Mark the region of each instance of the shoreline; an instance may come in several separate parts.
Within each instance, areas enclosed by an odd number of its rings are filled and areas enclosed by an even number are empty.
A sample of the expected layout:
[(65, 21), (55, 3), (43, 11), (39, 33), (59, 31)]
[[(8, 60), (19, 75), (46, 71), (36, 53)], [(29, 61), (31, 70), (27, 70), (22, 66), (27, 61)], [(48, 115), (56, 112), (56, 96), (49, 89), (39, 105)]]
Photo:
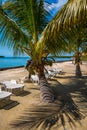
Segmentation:
[(17, 67), (12, 67), (0, 68), (0, 71), (2, 71), (11, 69), (22, 68), (26, 66), (15, 66)]
[[(0, 68), (0, 71), (8, 70), (9, 69), (13, 69), (25, 67), (24, 65), (20, 66), (10, 67), (3, 68)], [(71, 60), (65, 60), (63, 61), (56, 61), (52, 63), (59, 63), (73, 61)]]

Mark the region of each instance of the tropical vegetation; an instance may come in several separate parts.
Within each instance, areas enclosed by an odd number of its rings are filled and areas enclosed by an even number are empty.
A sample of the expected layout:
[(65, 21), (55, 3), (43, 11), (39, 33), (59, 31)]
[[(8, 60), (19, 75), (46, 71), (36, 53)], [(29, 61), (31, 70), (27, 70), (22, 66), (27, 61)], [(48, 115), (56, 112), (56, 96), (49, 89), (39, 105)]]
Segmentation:
[[(40, 82), (41, 98), (45, 101), (49, 102), (54, 102), (55, 100), (55, 94), (54, 94), (52, 89), (50, 88), (44, 73), (44, 66), (50, 64), (52, 64), (51, 63), (47, 61), (47, 57), (50, 53), (55, 55), (64, 51), (65, 52), (72, 51), (72, 48), (76, 48), (77, 51), (81, 44), (86, 45), (86, 38), (87, 18), (87, 0), (68, 0), (68, 1), (52, 20), (51, 22), (47, 21), (47, 16), (48, 14), (46, 10), (45, 12), (44, 5), (44, 1), (42, 0), (20, 0), (22, 1), (17, 0), (13, 1), (14, 0), (6, 0), (6, 3), (1, 7), (0, 8), (0, 31), (2, 35), (1, 36), (1, 42), (0, 44), (7, 45), (13, 48), (15, 53), (25, 52), (31, 57), (31, 61), (29, 61), (29, 65), (28, 67), (29, 71), (32, 75), (35, 71), (38, 73)], [(45, 129), (48, 125), (49, 129), (54, 125), (54, 124), (58, 122), (59, 118), (57, 114), (60, 110), (56, 107), (58, 107), (58, 102), (57, 104), (56, 102), (54, 106), (53, 107), (51, 103), (48, 109), (44, 109), (31, 110), (35, 114), (28, 116), (30, 113), (28, 112), (26, 116), (22, 118), (27, 120), (19, 121), (16, 126), (20, 126), (25, 127), (31, 129), (36, 126), (35, 130), (42, 122), (43, 129)], [(78, 118), (82, 117), (78, 115), (79, 111), (77, 110), (76, 106), (72, 101), (72, 105), (67, 107), (65, 103), (65, 113), (67, 116), (69, 121), (71, 121), (71, 116), (67, 115), (67, 110), (70, 114), (70, 108), (72, 107), (73, 108), (71, 112), (72, 116), (73, 116), (74, 111)], [(63, 119), (63, 115), (60, 111), (61, 120), (64, 126)], [(44, 117), (43, 111), (46, 110), (47, 114), (49, 115), (45, 116)], [(62, 111), (64, 114), (64, 109)], [(80, 35), (80, 34), (80, 33), (84, 35)], [(42, 121), (45, 119), (43, 123)], [(66, 103), (69, 104), (70, 102)], [(39, 113), (38, 115), (36, 114)], [(32, 120), (35, 119), (34, 121)]]
[[(54, 96), (52, 90), (47, 86), (49, 86), (45, 77), (44, 72), (44, 66), (50, 64), (50, 65), (52, 64), (47, 58), (48, 54), (50, 53), (47, 47), (46, 46), (41, 48), (38, 44), (37, 41), (39, 40), (41, 33), (48, 23), (49, 21), (48, 15), (49, 17), (51, 16), (49, 11), (47, 7), (51, 5), (44, 0), (20, 0), (22, 1), (17, 0), (13, 1), (14, 0), (6, 0), (4, 4), (0, 7), (0, 22), (1, 42), (0, 44), (5, 45), (6, 45), (10, 48), (13, 48), (14, 52), (14, 54), (18, 54), (25, 53), (32, 59), (29, 61), (28, 60), (27, 69), (29, 72), (29, 78), (30, 76), (30, 75), (36, 73), (34, 72), (38, 72), (40, 83), (41, 96), (43, 100), (52, 101), (50, 102), (54, 101)], [(49, 95), (49, 96), (43, 91), (48, 91)], [(39, 49), (37, 53), (36, 48), (39, 47)]]
[[(1, 6), (0, 7), (0, 21), (1, 39), (1, 43), (2, 45), (6, 45), (10, 48), (13, 48), (14, 52), (14, 54), (21, 53), (27, 53), (31, 58), (28, 65), (27, 69), (28, 69), (30, 74), (37, 72), (39, 77), (40, 84), (41, 98), (46, 101), (49, 102), (54, 102), (55, 97), (53, 92), (51, 88), (49, 88), (49, 85), (45, 77), (44, 71), (44, 67), (45, 65), (49, 65), (53, 64), (51, 62), (47, 60), (47, 56), (51, 53), (52, 54), (56, 54), (60, 53), (64, 51), (67, 52), (68, 50), (72, 50), (72, 46), (77, 45), (78, 47), (79, 41), (79, 37), (81, 42), (79, 43), (84, 43), (85, 45), (86, 37), (86, 32), (87, 14), (86, 7), (87, 5), (86, 0), (77, 0), (79, 1), (73, 0), (69, 0), (64, 6), (56, 15), (50, 23), (49, 22), (47, 18), (49, 14), (44, 5), (46, 4), (47, 7), (48, 3), (44, 3), (47, 1), (41, 0), (20, 0), (22, 1), (17, 0), (13, 1), (14, 0), (6, 0), (6, 2)], [(80, 35), (79, 33), (81, 29), (81, 34)], [(42, 30), (43, 32), (41, 36), (41, 34)], [(83, 34), (82, 38), (81, 35), (82, 34)]]
[[(68, 0), (68, 1), (64, 6), (56, 15), (53, 19), (44, 30), (42, 34), (43, 37), (42, 41), (43, 43), (43, 40), (45, 45), (47, 42), (47, 46), (51, 45), (51, 48), (50, 46), (49, 50), (54, 53), (58, 52), (58, 47), (60, 51), (61, 49), (60, 50), (61, 43), (63, 46), (63, 47), (62, 47), (65, 52), (73, 52), (76, 54), (74, 55), (76, 60), (75, 59), (76, 67), (76, 74), (77, 76), (81, 76), (80, 67), (81, 55), (78, 54), (85, 52), (87, 52), (87, 8), (86, 10), (87, 5), (87, 1), (85, 0), (77, 0), (79, 1), (73, 0)], [(65, 45), (65, 48), (64, 46)]]

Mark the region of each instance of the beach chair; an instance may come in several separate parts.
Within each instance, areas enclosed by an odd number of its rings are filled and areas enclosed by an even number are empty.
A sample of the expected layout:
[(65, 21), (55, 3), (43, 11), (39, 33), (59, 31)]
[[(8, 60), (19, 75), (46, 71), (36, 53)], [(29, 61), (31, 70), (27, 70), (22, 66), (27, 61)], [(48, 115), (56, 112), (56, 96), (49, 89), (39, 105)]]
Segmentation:
[(10, 92), (2, 91), (0, 87), (0, 101), (6, 98), (10, 98), (10, 97), (12, 93)]
[(19, 84), (14, 80), (10, 80), (12, 81), (5, 81), (1, 83), (4, 85), (4, 90), (8, 91), (14, 94), (16, 94), (22, 92), (24, 89), (24, 84)]
[(31, 75), (31, 79), (33, 84), (35, 85), (39, 84), (39, 79), (38, 75)]
[(10, 92), (2, 91), (0, 87), (0, 108), (4, 107), (7, 103), (8, 105), (9, 100), (10, 102), (10, 96), (13, 94)]
[(46, 80), (47, 79), (51, 78), (50, 77), (49, 73), (45, 73)]
[(48, 70), (48, 73), (50, 78), (55, 76), (57, 74), (52, 70)]
[(49, 70), (52, 74), (53, 73), (54, 76), (58, 75), (56, 74), (61, 74), (62, 73), (62, 69), (58, 68), (52, 68)]
[(61, 74), (62, 73), (62, 69), (58, 68), (51, 68), (46, 71), (48, 72), (45, 72), (45, 76), (47, 79), (53, 77), (57, 76), (57, 74)]

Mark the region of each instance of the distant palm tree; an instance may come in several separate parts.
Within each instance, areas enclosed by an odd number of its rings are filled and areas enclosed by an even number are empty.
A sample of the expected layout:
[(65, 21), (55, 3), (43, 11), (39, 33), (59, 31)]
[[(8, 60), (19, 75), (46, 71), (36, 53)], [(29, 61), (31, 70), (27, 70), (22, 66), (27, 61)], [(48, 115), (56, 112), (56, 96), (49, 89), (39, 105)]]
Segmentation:
[(83, 28), (79, 29), (81, 28), (77, 28), (73, 31), (74, 35), (75, 36), (72, 36), (71, 40), (72, 38), (72, 43), (69, 45), (71, 45), (71, 49), (70, 50), (74, 52), (74, 58), (75, 62), (74, 60), (76, 67), (76, 76), (78, 77), (82, 76), (80, 68), (80, 64), (82, 64), (82, 54), (83, 52), (87, 52), (87, 48), (86, 50), (87, 46), (87, 28)]
[[(74, 53), (76, 50), (77, 54), (81, 48), (81, 46), (83, 43), (85, 47), (87, 40), (87, 1), (85, 0), (77, 0), (79, 1), (73, 0), (68, 0), (68, 1), (63, 7), (56, 15), (53, 19), (44, 30), (42, 34), (42, 43), (44, 40), (44, 44), (47, 43), (47, 46), (51, 45), (51, 47), (49, 47), (49, 50), (54, 53), (58, 52), (58, 47), (60, 51), (60, 47), (62, 43), (63, 46), (62, 49), (67, 52), (72, 52), (73, 49)], [(79, 68), (79, 63), (78, 61), (78, 66), (76, 62), (77, 70), (81, 70)], [(80, 71), (77, 71), (76, 75), (81, 75)], [(80, 60), (80, 55), (78, 55), (78, 60), (79, 58)], [(75, 55), (76, 56), (77, 58), (77, 55)], [(64, 45), (65, 43), (65, 47)]]

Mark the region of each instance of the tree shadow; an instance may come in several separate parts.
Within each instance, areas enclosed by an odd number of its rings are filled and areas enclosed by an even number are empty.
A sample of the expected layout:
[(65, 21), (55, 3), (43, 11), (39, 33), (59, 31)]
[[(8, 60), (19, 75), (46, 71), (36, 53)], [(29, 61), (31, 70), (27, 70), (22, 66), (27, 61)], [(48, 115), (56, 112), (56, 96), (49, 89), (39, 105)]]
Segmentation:
[[(81, 126), (81, 120), (85, 118), (87, 116), (83, 113), (85, 113), (87, 109), (87, 80), (85, 79), (77, 79), (73, 78), (67, 85), (62, 85), (61, 83), (56, 80), (52, 80), (52, 84), (51, 82), (50, 84), (53, 89), (56, 96), (56, 99), (54, 103), (45, 103), (39, 104), (36, 106), (34, 106), (25, 110), (25, 113), (16, 120), (13, 122), (12, 122), (11, 126), (15, 128), (18, 128), (26, 130), (37, 130), (38, 128), (41, 130), (46, 130), (57, 129), (62, 126), (63, 126), (64, 130), (65, 130), (68, 123), (70, 129), (71, 127), (71, 129), (75, 128), (77, 125), (78, 122)], [(73, 85), (71, 85), (73, 81), (74, 82), (76, 83)], [(80, 82), (80, 86), (79, 84)]]

